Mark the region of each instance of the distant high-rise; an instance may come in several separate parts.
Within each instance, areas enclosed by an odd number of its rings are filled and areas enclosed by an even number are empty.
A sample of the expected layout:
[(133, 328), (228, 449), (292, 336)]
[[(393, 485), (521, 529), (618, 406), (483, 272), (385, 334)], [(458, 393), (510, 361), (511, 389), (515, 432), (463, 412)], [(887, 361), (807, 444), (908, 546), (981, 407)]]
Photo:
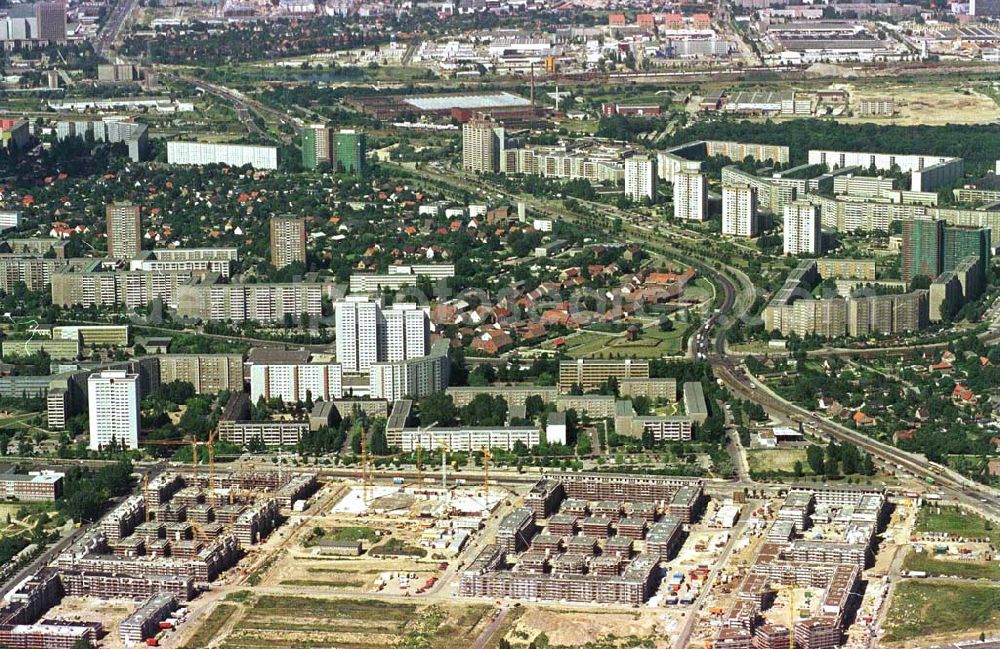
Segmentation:
[(305, 126), (301, 131), (302, 162), (305, 169), (315, 169), (325, 163), (332, 164), (332, 152), (331, 131), (329, 127), (319, 124)]
[(946, 225), (943, 230), (942, 261), (942, 272), (955, 270), (964, 259), (970, 256), (977, 256), (979, 260), (979, 272), (980, 280), (985, 280), (990, 263), (991, 251), (991, 228), (965, 227)]
[(682, 170), (674, 176), (673, 198), (674, 204), (674, 217), (678, 219), (697, 221), (705, 221), (707, 213), (707, 178), (697, 170)]
[(108, 251), (108, 257), (116, 259), (133, 259), (139, 256), (141, 249), (141, 207), (130, 203), (114, 203), (106, 206), (106, 216)]
[(752, 237), (757, 236), (759, 229), (756, 192), (754, 188), (746, 185), (723, 186), (722, 221), (722, 234), (731, 236), (746, 237)]
[(366, 141), (364, 133), (353, 130), (340, 130), (335, 137), (335, 158), (334, 163), (336, 171), (356, 175), (364, 175), (366, 167)]
[(272, 217), (270, 221), (271, 264), (278, 270), (296, 262), (304, 264), (306, 260), (306, 230), (304, 218), (279, 217)]
[(133, 449), (138, 448), (140, 413), (139, 374), (127, 374), (124, 370), (109, 371), (91, 374), (88, 381), (89, 429), (90, 433), (89, 448), (95, 450), (108, 447), (113, 443), (119, 447)]
[(67, 41), (66, 26), (67, 22), (66, 15), (66, 4), (59, 2), (40, 2), (35, 5), (35, 15), (38, 33), (38, 40), (53, 42), (63, 42)]
[(995, 17), (1000, 16), (1000, 0), (970, 0), (969, 9), (969, 15), (977, 17)]
[(625, 160), (625, 196), (631, 200), (638, 202), (644, 199), (655, 203), (656, 195), (656, 159), (648, 156), (633, 156)]
[(817, 207), (805, 201), (796, 201), (784, 207), (784, 225), (783, 248), (784, 254), (793, 256), (802, 254), (819, 255), (822, 250), (822, 237), (820, 215)]
[(463, 169), (474, 172), (490, 173), (499, 171), (501, 153), (505, 146), (505, 135), (503, 127), (493, 120), (478, 114), (463, 125)]
[(942, 247), (945, 221), (940, 221), (928, 219), (913, 219), (903, 221), (902, 234), (902, 262), (901, 275), (903, 280), (908, 282), (918, 275), (933, 280), (943, 271), (943, 252)]

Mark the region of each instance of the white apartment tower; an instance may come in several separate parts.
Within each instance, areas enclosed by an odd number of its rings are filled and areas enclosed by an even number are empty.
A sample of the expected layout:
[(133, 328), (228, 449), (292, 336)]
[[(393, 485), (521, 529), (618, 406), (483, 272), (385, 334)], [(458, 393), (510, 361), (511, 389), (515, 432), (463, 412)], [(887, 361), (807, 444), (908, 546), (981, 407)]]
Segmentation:
[(336, 348), (337, 360), (345, 372), (367, 372), (372, 363), (378, 362), (380, 333), (385, 326), (380, 304), (365, 297), (348, 297), (334, 304), (336, 335)]
[(705, 175), (700, 173), (697, 169), (693, 170), (682, 169), (675, 177), (673, 190), (674, 210), (674, 217), (678, 219), (689, 220), (700, 222), (706, 220), (707, 210), (707, 180)]
[(794, 256), (804, 254), (814, 256), (822, 253), (822, 244), (821, 221), (817, 206), (813, 205), (806, 201), (796, 201), (784, 207), (784, 222), (783, 251), (785, 255)]
[(485, 173), (496, 172), (500, 170), (500, 158), (505, 145), (505, 135), (503, 127), (493, 120), (483, 115), (477, 115), (463, 125), (463, 169), (474, 172)]
[(648, 156), (633, 156), (625, 160), (625, 196), (633, 201), (638, 202), (645, 199), (655, 203), (656, 193), (656, 160)]
[(113, 442), (120, 447), (132, 449), (138, 448), (138, 443), (140, 420), (140, 409), (139, 378), (138, 374), (130, 374), (122, 370), (108, 370), (90, 375), (88, 379), (89, 429), (90, 433), (89, 448), (95, 450), (107, 447)]
[(752, 237), (757, 236), (759, 229), (756, 195), (754, 188), (746, 185), (723, 186), (722, 217), (722, 235), (745, 237)]
[(414, 304), (398, 304), (383, 312), (385, 323), (385, 355), (384, 360), (389, 362), (424, 357), (429, 353), (429, 320), (425, 311)]
[(429, 321), (426, 311), (413, 304), (399, 304), (383, 310), (381, 302), (358, 296), (350, 296), (334, 304), (337, 335), (336, 342), (337, 359), (344, 372), (369, 372), (373, 363), (407, 360), (426, 356), (429, 352)]

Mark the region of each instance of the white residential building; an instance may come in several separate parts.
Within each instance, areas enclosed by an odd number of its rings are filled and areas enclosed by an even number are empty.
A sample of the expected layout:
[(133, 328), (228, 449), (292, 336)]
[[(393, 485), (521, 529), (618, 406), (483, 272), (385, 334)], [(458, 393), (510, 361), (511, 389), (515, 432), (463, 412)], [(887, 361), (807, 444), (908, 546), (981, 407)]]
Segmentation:
[(379, 361), (379, 346), (380, 332), (384, 327), (384, 318), (382, 314), (381, 303), (362, 297), (350, 296), (334, 304), (336, 335), (336, 348), (337, 360), (345, 372), (367, 372), (372, 364)]
[(805, 201), (796, 201), (784, 207), (784, 225), (783, 250), (784, 254), (793, 256), (804, 254), (815, 256), (822, 253), (822, 242), (821, 221), (818, 207)]
[(447, 387), (450, 373), (450, 362), (448, 356), (449, 340), (443, 339), (436, 342), (430, 354), (421, 358), (383, 363), (372, 364), (369, 379), (369, 396), (374, 399), (385, 399), (389, 401), (396, 401), (403, 398), (419, 399), (443, 390)]
[(625, 194), (627, 198), (637, 202), (647, 198), (650, 202), (655, 202), (656, 194), (656, 159), (646, 156), (633, 156), (625, 160)]
[(334, 304), (336, 330), (337, 334), (336, 343), (337, 359), (346, 372), (368, 372), (374, 363), (398, 361), (425, 357), (429, 350), (429, 319), (426, 311), (414, 304), (398, 304), (383, 310), (381, 302), (358, 296), (350, 296)]
[(168, 164), (195, 165), (224, 164), (234, 167), (249, 165), (256, 169), (275, 170), (278, 166), (277, 148), (272, 146), (170, 141), (167, 145)]
[(380, 353), (380, 360), (385, 360), (390, 362), (418, 358), (426, 356), (429, 349), (429, 319), (425, 310), (414, 304), (397, 304), (383, 312), (385, 327), (384, 355)]
[(251, 388), (251, 399), (255, 404), (262, 397), (266, 400), (279, 397), (286, 403), (303, 402), (309, 398), (326, 401), (343, 397), (343, 371), (340, 364), (332, 363), (309, 363), (307, 364), (253, 365), (250, 370)]
[(682, 169), (674, 178), (673, 198), (674, 202), (674, 217), (679, 219), (703, 222), (707, 216), (707, 180), (705, 175), (695, 170), (691, 171)]
[(752, 237), (757, 236), (759, 229), (757, 210), (756, 192), (754, 188), (744, 185), (723, 186), (722, 217), (722, 235), (745, 237)]
[(95, 450), (109, 446), (113, 442), (117, 445), (132, 449), (138, 448), (140, 420), (139, 374), (130, 374), (123, 370), (109, 370), (90, 375), (88, 379), (88, 392), (90, 443), (88, 448)]

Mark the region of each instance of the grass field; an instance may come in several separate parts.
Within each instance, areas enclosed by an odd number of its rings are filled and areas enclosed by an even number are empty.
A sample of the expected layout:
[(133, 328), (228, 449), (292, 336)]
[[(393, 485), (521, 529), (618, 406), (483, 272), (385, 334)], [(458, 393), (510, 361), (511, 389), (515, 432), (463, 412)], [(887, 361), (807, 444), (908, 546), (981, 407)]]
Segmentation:
[(247, 603), (247, 611), (221, 645), (227, 649), (276, 649), (334, 647), (341, 649), (365, 649), (399, 647), (418, 649), (449, 649), (470, 646), (478, 633), (477, 626), (486, 617), (489, 607), (481, 605), (461, 607), (426, 606), (359, 599), (329, 599), (282, 596), (261, 596)]
[(218, 632), (229, 620), (238, 609), (237, 605), (225, 603), (220, 603), (216, 607), (201, 624), (200, 628), (194, 633), (182, 649), (200, 649), (207, 646), (209, 642), (213, 639)]
[(916, 532), (938, 532), (966, 538), (989, 538), (994, 547), (1000, 547), (1000, 532), (994, 526), (990, 526), (986, 520), (955, 507), (941, 507), (925, 504), (918, 514), (915, 528)]
[(564, 350), (571, 358), (593, 358), (630, 357), (651, 359), (681, 354), (686, 329), (679, 327), (671, 331), (664, 332), (655, 327), (649, 327), (644, 329), (640, 338), (634, 341), (627, 340), (624, 335), (604, 334), (584, 331), (567, 338)]
[(974, 579), (984, 578), (1000, 580), (1000, 562), (993, 561), (988, 563), (980, 562), (939, 559), (926, 552), (917, 553), (912, 551), (905, 559), (903, 566), (905, 570), (922, 571), (934, 575), (956, 576), (961, 578)]
[(794, 473), (796, 460), (802, 463), (803, 475), (813, 475), (806, 459), (805, 449), (754, 449), (746, 451), (747, 459), (751, 473), (783, 472)]
[(977, 634), (981, 630), (991, 633), (1000, 627), (1000, 588), (935, 580), (906, 580), (899, 584), (893, 596), (885, 626), (886, 632), (883, 639), (887, 642), (906, 642), (914, 639), (941, 634)]

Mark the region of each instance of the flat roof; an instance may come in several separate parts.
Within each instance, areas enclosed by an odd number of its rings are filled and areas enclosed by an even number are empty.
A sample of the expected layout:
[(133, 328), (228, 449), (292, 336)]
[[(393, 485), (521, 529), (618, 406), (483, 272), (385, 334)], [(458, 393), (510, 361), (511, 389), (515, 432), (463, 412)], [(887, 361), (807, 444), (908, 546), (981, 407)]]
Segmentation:
[(469, 109), (511, 107), (531, 106), (530, 100), (507, 92), (498, 93), (440, 96), (430, 96), (426, 97), (414, 96), (404, 98), (403, 102), (420, 110), (433, 111), (449, 110), (454, 108)]

